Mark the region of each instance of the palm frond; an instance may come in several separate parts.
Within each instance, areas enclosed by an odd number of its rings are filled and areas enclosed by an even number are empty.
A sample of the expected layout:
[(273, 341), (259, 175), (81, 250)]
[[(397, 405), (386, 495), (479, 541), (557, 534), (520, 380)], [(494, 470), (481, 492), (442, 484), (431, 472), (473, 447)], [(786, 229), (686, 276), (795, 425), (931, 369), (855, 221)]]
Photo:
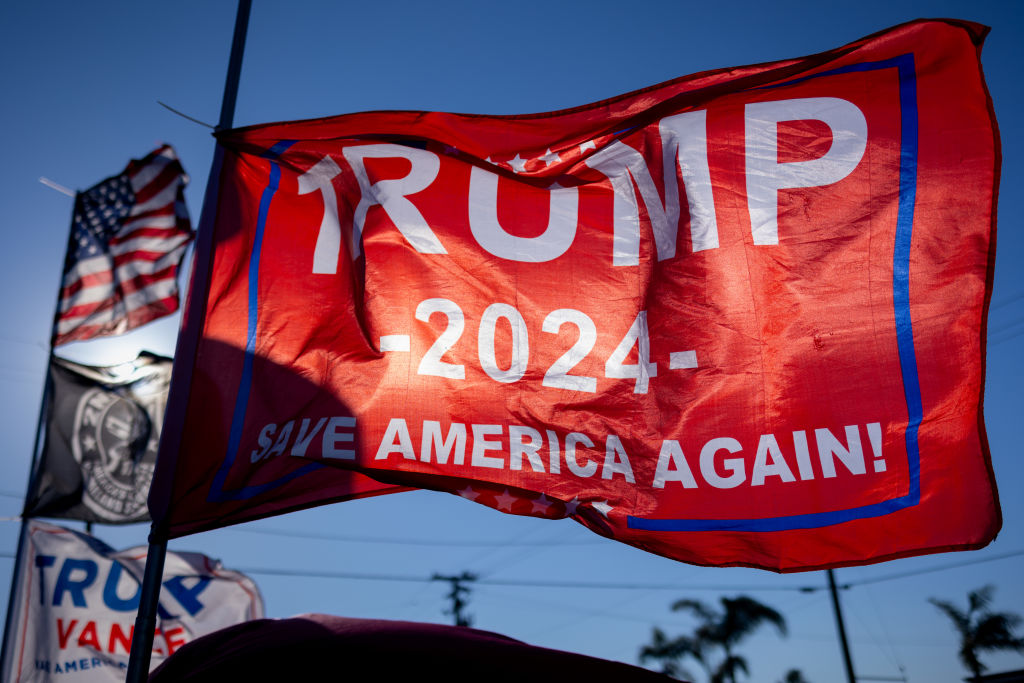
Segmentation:
[(704, 603), (698, 600), (688, 599), (682, 599), (673, 603), (670, 608), (674, 611), (687, 611), (691, 612), (704, 623), (715, 621), (718, 617), (716, 613)]
[(774, 625), (782, 635), (787, 635), (787, 626), (784, 618), (777, 610), (746, 596), (740, 596), (733, 599), (725, 598), (721, 600), (725, 609), (726, 619), (725, 630), (731, 634), (731, 642), (736, 642), (749, 634), (765, 622)]
[(1021, 619), (1018, 615), (1010, 613), (993, 613), (981, 617), (975, 626), (974, 644), (976, 648), (983, 650), (1014, 649), (1019, 650), (1024, 649), (1024, 640), (1015, 636), (1013, 628), (1020, 623)]
[(990, 585), (986, 585), (973, 591), (968, 594), (969, 608), (970, 613), (985, 611), (991, 603), (994, 590), (994, 586)]
[(928, 598), (930, 602), (946, 614), (954, 624), (958, 632), (962, 635), (970, 632), (970, 615), (966, 612), (961, 611), (958, 607), (947, 601), (939, 600), (935, 598)]
[(968, 610), (964, 611), (947, 601), (930, 598), (929, 601), (948, 616), (953, 623), (960, 637), (959, 658), (976, 679), (986, 668), (978, 656), (979, 652), (1010, 649), (1024, 652), (1024, 639), (1017, 637), (1013, 631), (1021, 622), (1021, 616), (1010, 612), (997, 613), (989, 611), (995, 588), (991, 585), (987, 585), (968, 593)]

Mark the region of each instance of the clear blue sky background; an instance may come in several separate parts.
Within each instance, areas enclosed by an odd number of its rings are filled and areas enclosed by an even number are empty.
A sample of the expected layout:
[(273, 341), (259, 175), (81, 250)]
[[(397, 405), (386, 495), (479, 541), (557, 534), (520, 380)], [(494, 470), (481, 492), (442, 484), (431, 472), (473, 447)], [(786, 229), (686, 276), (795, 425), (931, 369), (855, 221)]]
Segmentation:
[[(909, 19), (944, 16), (974, 20), (993, 27), (982, 57), (1001, 129), (1004, 153), (997, 267), (989, 336), (986, 414), (1004, 517), (1003, 531), (989, 547), (977, 552), (937, 555), (837, 571), (840, 582), (854, 585), (842, 595), (857, 673), (929, 682), (961, 680), (954, 630), (926, 598), (936, 596), (964, 603), (967, 591), (990, 582), (998, 587), (995, 606), (1024, 613), (1024, 498), (1019, 493), (1024, 467), (1019, 441), (1024, 335), (1024, 235), (1021, 230), (1024, 139), (1020, 45), (1024, 42), (1024, 4), (1010, 0), (903, 2), (864, 0), (855, 3), (738, 1), (613, 3), (600, 1), (436, 2), (275, 2), (255, 0), (235, 122), (242, 125), (374, 109), (414, 109), (490, 113), (527, 113), (575, 106), (701, 70), (798, 56), (826, 50)], [(777, 575), (756, 570), (700, 568), (681, 564), (600, 538), (574, 523), (511, 517), (445, 494), (418, 492), (336, 505), (173, 541), (172, 548), (203, 551), (255, 576), (272, 617), (314, 611), (344, 615), (444, 622), (445, 585), (426, 581), (432, 573), (476, 572), (484, 579), (473, 591), (469, 610), (477, 625), (537, 644), (632, 662), (655, 624), (673, 635), (693, 628), (688, 617), (668, 611), (669, 602), (685, 597), (714, 601), (723, 595), (748, 594), (783, 611), (792, 631), (786, 640), (767, 630), (743, 645), (755, 681), (775, 681), (794, 666), (815, 683), (844, 680), (828, 593), (797, 590), (824, 586), (824, 573)], [(165, 141), (174, 145), (193, 180), (186, 197), (196, 220), (214, 145), (208, 131), (159, 107), (157, 99), (211, 124), (218, 116), (235, 9), (233, 1), (176, 3), (11, 1), (0, 5), (0, 123), (6, 132), (0, 175), (3, 248), (0, 272), (0, 515), (17, 515), (26, 482), (47, 357), (47, 342), (69, 223), (72, 200), (37, 182), (42, 175), (71, 188), (86, 188)], [(171, 354), (178, 324), (174, 317), (122, 338), (65, 347), (61, 353), (79, 360), (109, 364), (129, 359), (141, 348)], [(95, 534), (118, 548), (144, 543), (148, 526), (98, 527)], [(422, 580), (283, 577), (259, 569), (388, 575)], [(514, 587), (493, 582), (510, 581), (619, 584), (607, 589)], [(0, 553), (14, 554), (18, 524), (0, 521)], [(993, 671), (1024, 668), (1024, 656), (984, 656)], [(5, 603), (13, 560), (0, 556), (0, 606)]]

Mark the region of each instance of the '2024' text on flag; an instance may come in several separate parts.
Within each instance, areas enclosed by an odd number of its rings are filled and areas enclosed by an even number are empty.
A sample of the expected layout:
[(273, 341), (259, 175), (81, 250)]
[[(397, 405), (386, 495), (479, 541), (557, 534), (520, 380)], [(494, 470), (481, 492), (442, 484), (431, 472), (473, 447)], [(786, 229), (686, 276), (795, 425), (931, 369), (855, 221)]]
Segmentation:
[(53, 345), (120, 334), (176, 311), (178, 307), (177, 271), (192, 233), (183, 192), (188, 179), (172, 148), (164, 144), (141, 160), (132, 160), (124, 171), (76, 195), (75, 204), (53, 334)]
[(507, 512), (553, 518), (570, 516), (599, 533), (685, 562), (801, 570), (983, 545), (996, 535), (1000, 518), (981, 414), (984, 320), (992, 279), (994, 214), (999, 155), (994, 119), (978, 58), (986, 28), (957, 21), (917, 21), (812, 57), (697, 74), (587, 106), (551, 114), (499, 117), (417, 112), (378, 112), (252, 127), (219, 134), (226, 151), (210, 248), (201, 250), (190, 318), (180, 343), (169, 405), (187, 406), (181, 419), (165, 429), (149, 504), (155, 521), (177, 535), (333, 500), (385, 491), (384, 484), (347, 488), (339, 473), (367, 474), (380, 482), (448, 491)]

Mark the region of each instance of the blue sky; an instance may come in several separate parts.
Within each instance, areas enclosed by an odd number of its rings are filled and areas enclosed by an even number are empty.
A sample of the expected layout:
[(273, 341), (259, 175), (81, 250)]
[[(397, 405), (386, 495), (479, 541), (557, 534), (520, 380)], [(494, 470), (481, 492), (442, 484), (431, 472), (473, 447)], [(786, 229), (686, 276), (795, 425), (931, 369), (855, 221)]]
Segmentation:
[[(243, 125), (376, 109), (440, 110), (502, 114), (546, 111), (583, 104), (696, 71), (799, 56), (829, 49), (895, 24), (921, 17), (956, 17), (992, 26), (982, 60), (999, 121), (1003, 148), (998, 249), (987, 362), (986, 419), (1004, 518), (1002, 533), (981, 551), (914, 558), (837, 571), (840, 583), (854, 584), (842, 594), (857, 672), (863, 676), (906, 676), (913, 681), (960, 681), (953, 628), (926, 599), (931, 595), (964, 603), (967, 591), (987, 583), (997, 585), (996, 606), (1024, 613), (1024, 499), (1015, 490), (1024, 478), (1018, 442), (1024, 339), (1024, 235), (1020, 229), (1024, 151), (1019, 47), (1024, 37), (1024, 5), (1016, 2), (647, 2), (460, 2), (290, 3), (255, 0), (234, 123)], [(445, 494), (417, 492), (335, 505), (177, 540), (170, 547), (206, 552), (233, 568), (378, 576), (386, 578), (303, 578), (250, 571), (261, 587), (270, 617), (316, 611), (352, 616), (445, 622), (445, 585), (425, 581), (434, 573), (477, 572), (483, 579), (469, 598), (475, 625), (536, 644), (632, 662), (654, 624), (675, 635), (694, 625), (667, 605), (682, 597), (716, 601), (720, 595), (748, 594), (779, 609), (790, 623), (788, 639), (767, 631), (743, 645), (756, 681), (776, 681), (791, 667), (801, 668), (811, 682), (842, 680), (843, 672), (827, 590), (801, 592), (800, 587), (824, 587), (824, 573), (777, 575), (757, 570), (699, 568), (667, 560), (596, 536), (575, 523), (512, 517)], [(214, 145), (207, 129), (164, 110), (158, 100), (210, 124), (218, 118), (235, 8), (234, 2), (4, 3), (0, 9), (1, 119), (7, 135), (2, 173), (2, 230), (8, 241), (0, 270), (0, 431), (6, 442), (0, 465), (0, 516), (16, 516), (26, 482), (47, 357), (47, 341), (70, 217), (71, 199), (39, 183), (40, 175), (72, 188), (87, 188), (164, 141), (174, 145), (193, 181), (185, 196), (196, 220)], [(85, 362), (112, 363), (131, 358), (141, 348), (171, 354), (178, 324), (176, 316), (116, 340), (69, 345), (61, 353)], [(95, 533), (116, 548), (144, 543), (148, 526), (98, 527)], [(0, 523), (0, 586), (9, 582), (18, 523)], [(992, 671), (1024, 668), (1024, 656), (984, 656)], [(619, 587), (592, 589), (506, 585), (516, 582), (566, 584), (578, 581)]]

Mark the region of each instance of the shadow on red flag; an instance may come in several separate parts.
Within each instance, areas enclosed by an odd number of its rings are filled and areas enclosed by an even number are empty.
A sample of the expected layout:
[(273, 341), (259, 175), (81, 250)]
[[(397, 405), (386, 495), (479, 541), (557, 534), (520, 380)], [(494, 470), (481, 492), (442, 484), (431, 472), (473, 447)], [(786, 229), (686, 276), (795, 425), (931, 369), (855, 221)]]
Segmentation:
[(1000, 160), (995, 121), (978, 60), (986, 28), (965, 22), (921, 20), (809, 58), (694, 74), (587, 106), (547, 114), (498, 117), (429, 112), (375, 112), (249, 127), (217, 134), (226, 151), (214, 221), (209, 273), (194, 285), (189, 312), (200, 331), (179, 341), (183, 406), (180, 447), (162, 453), (150, 501), (155, 520), (174, 536), (351, 497), (387, 492), (387, 484), (445, 490), (510, 513), (573, 518), (603, 535), (682, 561), (797, 571), (984, 546), (1001, 524), (982, 417), (984, 330), (994, 259), (994, 205)]

